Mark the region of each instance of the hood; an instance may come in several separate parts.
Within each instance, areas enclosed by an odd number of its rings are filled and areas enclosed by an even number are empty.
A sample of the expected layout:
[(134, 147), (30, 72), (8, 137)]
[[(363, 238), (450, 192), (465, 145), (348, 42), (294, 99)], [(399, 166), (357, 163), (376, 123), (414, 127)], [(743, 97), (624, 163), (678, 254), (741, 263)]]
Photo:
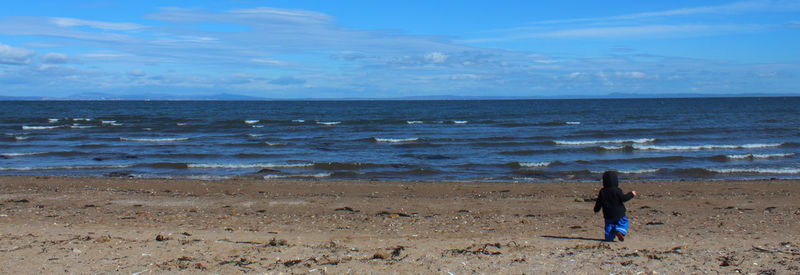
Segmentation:
[(618, 187), (618, 180), (617, 173), (613, 171), (605, 171), (602, 177), (603, 187), (605, 188), (614, 187)]

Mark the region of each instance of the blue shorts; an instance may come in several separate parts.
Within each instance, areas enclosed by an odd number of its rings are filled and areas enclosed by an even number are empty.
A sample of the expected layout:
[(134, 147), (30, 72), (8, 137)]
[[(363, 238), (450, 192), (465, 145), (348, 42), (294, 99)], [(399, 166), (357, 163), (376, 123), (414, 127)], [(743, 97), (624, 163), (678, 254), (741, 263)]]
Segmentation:
[(625, 217), (617, 219), (605, 219), (605, 228), (604, 226), (605, 234), (605, 241), (612, 241), (615, 239), (617, 231), (623, 235), (626, 235), (628, 230), (628, 219)]

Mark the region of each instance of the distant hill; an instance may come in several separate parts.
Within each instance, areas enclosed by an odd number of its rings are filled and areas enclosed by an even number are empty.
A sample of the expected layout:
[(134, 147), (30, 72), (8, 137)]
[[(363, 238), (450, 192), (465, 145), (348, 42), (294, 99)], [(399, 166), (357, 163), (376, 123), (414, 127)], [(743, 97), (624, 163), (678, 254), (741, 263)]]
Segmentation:
[(119, 95), (100, 93), (81, 93), (58, 99), (67, 100), (264, 100), (264, 98), (249, 96), (224, 93), (209, 95), (180, 95), (158, 94), (141, 94)]
[(233, 101), (282, 100), (306, 100), (310, 101), (321, 100), (435, 100), (513, 100), (536, 99), (599, 99), (632, 98), (696, 98), (719, 97), (796, 97), (800, 94), (749, 93), (743, 94), (712, 94), (690, 93), (656, 94), (614, 93), (602, 95), (569, 95), (547, 96), (468, 96), (446, 95), (416, 96), (385, 98), (311, 98), (279, 99), (224, 93), (205, 95), (176, 95), (151, 93), (119, 95), (104, 93), (81, 93), (63, 97), (43, 97), (29, 96), (25, 97), (7, 96), (0, 96), (0, 100), (10, 101), (15, 100), (131, 100), (135, 101), (148, 100), (163, 100), (170, 101), (193, 100), (224, 101), (228, 100)]
[(0, 100), (42, 100), (45, 98), (39, 97), (23, 97), (5, 96), (0, 96)]

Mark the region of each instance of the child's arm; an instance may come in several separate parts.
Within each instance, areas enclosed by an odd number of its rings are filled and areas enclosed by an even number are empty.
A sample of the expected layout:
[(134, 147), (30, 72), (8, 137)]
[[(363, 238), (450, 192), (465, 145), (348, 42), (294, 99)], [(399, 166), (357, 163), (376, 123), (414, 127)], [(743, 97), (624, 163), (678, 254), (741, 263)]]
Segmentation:
[(623, 195), (622, 199), (624, 203), (625, 202), (635, 197), (636, 193), (636, 191), (633, 191)]
[(600, 203), (600, 195), (598, 194), (594, 208), (594, 212), (596, 213), (600, 211), (602, 207)]

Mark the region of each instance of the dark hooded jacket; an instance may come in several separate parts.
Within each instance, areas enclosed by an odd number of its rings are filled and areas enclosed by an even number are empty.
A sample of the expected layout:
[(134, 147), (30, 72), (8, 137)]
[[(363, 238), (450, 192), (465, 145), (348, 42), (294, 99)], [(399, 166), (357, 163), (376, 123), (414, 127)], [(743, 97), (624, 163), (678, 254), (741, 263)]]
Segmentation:
[(602, 208), (604, 219), (618, 219), (626, 216), (626, 209), (623, 203), (635, 197), (631, 192), (623, 195), (623, 191), (618, 187), (619, 184), (616, 172), (608, 171), (603, 174), (602, 182), (603, 180), (603, 187), (599, 192), (594, 208), (594, 212), (599, 212)]

